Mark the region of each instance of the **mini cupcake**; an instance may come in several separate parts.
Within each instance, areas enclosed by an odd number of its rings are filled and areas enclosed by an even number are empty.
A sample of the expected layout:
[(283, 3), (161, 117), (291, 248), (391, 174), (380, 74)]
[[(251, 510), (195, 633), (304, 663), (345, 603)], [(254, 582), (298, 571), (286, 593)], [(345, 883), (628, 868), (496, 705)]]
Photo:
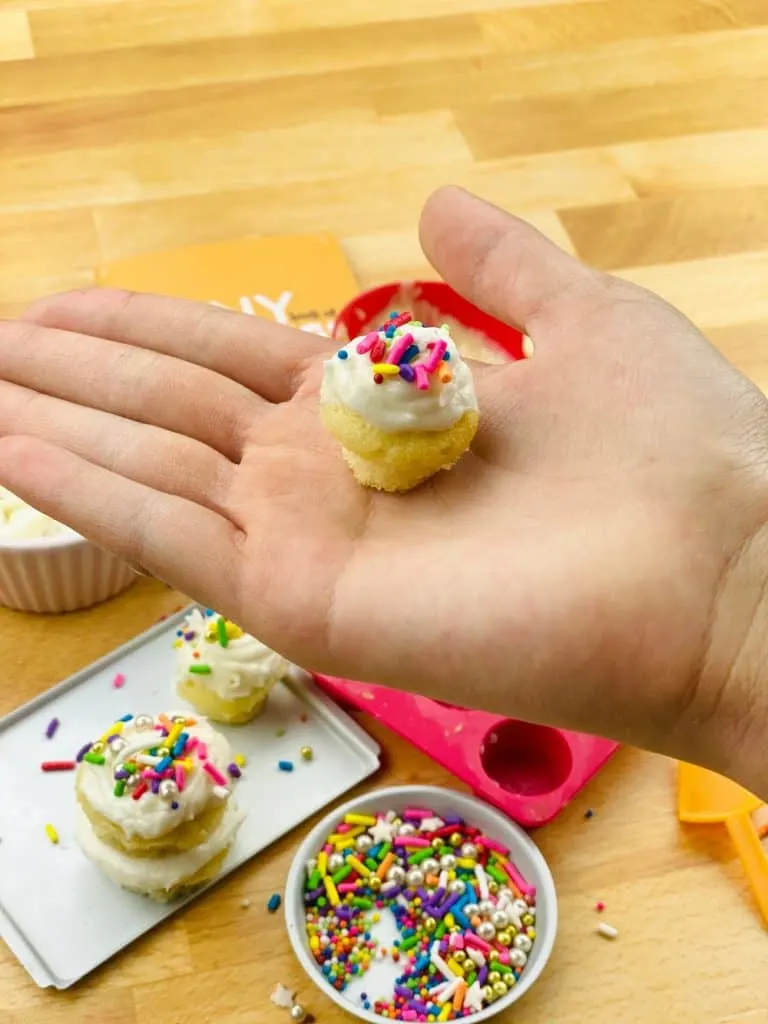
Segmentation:
[(89, 607), (106, 600), (125, 590), (137, 578), (130, 566), (108, 553), (101, 550), (70, 529), (30, 506), (5, 488), (0, 487), (0, 604), (21, 611), (44, 613), (63, 613)]
[(244, 817), (231, 795), (232, 776), (240, 776), (227, 741), (203, 720), (177, 714), (127, 716), (111, 726), (100, 739), (82, 749), (76, 777), (77, 815), (75, 836), (85, 856), (119, 886), (165, 902), (187, 893), (212, 880), (219, 873)]
[(341, 444), (344, 457), (361, 485), (387, 491), (407, 491), (442, 469), (450, 469), (469, 447), (478, 427), (478, 408), (470, 369), (457, 350), (447, 327), (426, 327), (406, 313), (392, 316), (383, 327), (349, 343), (325, 363), (321, 395), (321, 415), (325, 426)]
[(209, 610), (204, 614), (196, 608), (186, 619), (177, 633), (178, 670), (177, 693), (211, 720), (228, 724), (241, 724), (251, 720), (263, 711), (270, 689), (288, 674), (289, 663), (281, 656), (225, 618)]

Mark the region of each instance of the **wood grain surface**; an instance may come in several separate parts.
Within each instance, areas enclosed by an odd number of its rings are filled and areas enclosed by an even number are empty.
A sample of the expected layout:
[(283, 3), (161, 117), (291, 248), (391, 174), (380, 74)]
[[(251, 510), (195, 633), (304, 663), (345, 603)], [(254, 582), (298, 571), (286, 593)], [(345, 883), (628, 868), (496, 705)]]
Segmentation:
[[(417, 211), (432, 188), (452, 180), (518, 212), (579, 256), (658, 291), (684, 309), (735, 363), (768, 390), (768, 0), (417, 0), (0, 0), (0, 316), (11, 316), (44, 292), (90, 284), (97, 263), (145, 250), (252, 234), (327, 230), (340, 235), (362, 285), (429, 272), (416, 240)], [(535, 837), (553, 866), (560, 894), (561, 934), (550, 968), (528, 997), (505, 1018), (522, 1024), (768, 1024), (768, 943), (725, 835), (718, 829), (681, 829), (675, 820), (672, 767), (658, 758), (625, 749), (561, 817)], [(321, 1024), (342, 1024), (343, 1016), (308, 983), (293, 960), (281, 920), (267, 914), (264, 901), (283, 881), (298, 833), (275, 847), (66, 994), (38, 990), (0, 945), (0, 1024), (286, 1024), (288, 1015), (268, 1003), (276, 980), (295, 988)], [(145, 579), (123, 597), (91, 612), (51, 619), (0, 612), (3, 658), (0, 712), (8, 711), (141, 630), (182, 602), (179, 596)], [(453, 782), (448, 774), (364, 717), (387, 754), (379, 782)], [(613, 944), (594, 936), (597, 899), (621, 934)]]

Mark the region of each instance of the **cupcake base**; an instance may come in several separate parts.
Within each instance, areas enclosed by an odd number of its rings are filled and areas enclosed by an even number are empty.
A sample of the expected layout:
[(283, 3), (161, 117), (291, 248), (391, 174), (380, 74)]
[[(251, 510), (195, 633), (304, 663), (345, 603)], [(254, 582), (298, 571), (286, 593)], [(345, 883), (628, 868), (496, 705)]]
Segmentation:
[(479, 419), (478, 412), (468, 411), (447, 431), (415, 431), (388, 433), (370, 424), (354, 411), (339, 405), (324, 405), (321, 409), (323, 423), (341, 444), (343, 456), (360, 484), (367, 487), (392, 492), (403, 492), (413, 488), (441, 470), (451, 468), (469, 448), (477, 430)]
[(206, 716), (209, 720), (230, 725), (247, 723), (262, 713), (266, 705), (267, 693), (266, 689), (259, 689), (246, 696), (228, 699), (223, 698), (217, 693), (198, 680), (186, 676), (177, 684), (177, 691), (180, 697), (192, 704), (199, 713)]

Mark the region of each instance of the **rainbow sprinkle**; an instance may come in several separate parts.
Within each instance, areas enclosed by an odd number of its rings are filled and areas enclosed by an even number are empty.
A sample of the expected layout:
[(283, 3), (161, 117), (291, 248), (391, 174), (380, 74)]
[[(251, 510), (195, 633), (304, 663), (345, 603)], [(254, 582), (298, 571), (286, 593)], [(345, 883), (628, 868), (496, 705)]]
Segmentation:
[[(377, 384), (384, 384), (387, 379), (401, 379), (407, 383), (415, 384), (419, 390), (428, 390), (435, 377), (443, 384), (451, 383), (452, 375), (443, 364), (450, 361), (451, 356), (448, 350), (448, 342), (444, 337), (428, 342), (422, 350), (411, 331), (423, 326), (421, 322), (412, 320), (411, 314), (392, 312), (386, 323), (377, 331), (370, 332), (357, 342), (355, 349), (358, 355), (368, 355), (372, 365), (373, 380)], [(338, 359), (348, 359), (348, 352), (342, 349), (337, 352)], [(442, 325), (440, 330), (448, 335), (448, 325)]]
[[(524, 971), (536, 937), (535, 889), (523, 879), (505, 847), (458, 817), (439, 817), (427, 808), (408, 808), (399, 814), (346, 815), (307, 866), (304, 897), (308, 943), (313, 956), (327, 982), (338, 991), (368, 971), (375, 957), (390, 957), (402, 967), (392, 992), (375, 1000), (364, 994), (360, 999), (383, 1018), (421, 1022), (454, 1020), (475, 1014), (510, 993)], [(400, 937), (389, 950), (379, 946), (371, 931), (386, 909), (395, 917)]]
[[(198, 723), (195, 718), (179, 715), (171, 721), (165, 713), (155, 717), (143, 714), (125, 717), (108, 729), (103, 738), (82, 748), (76, 759), (97, 767), (107, 767), (112, 774), (114, 796), (118, 798), (129, 796), (137, 802), (148, 793), (158, 796), (167, 802), (171, 810), (179, 809), (178, 797), (185, 789), (191, 774), (199, 770), (208, 779), (212, 795), (224, 800), (229, 797), (228, 779), (209, 758), (207, 745), (187, 731)], [(129, 722), (134, 729), (127, 739), (115, 725)], [(238, 772), (229, 772), (232, 779), (240, 776), (239, 768), (234, 763), (229, 766)], [(44, 765), (43, 770), (60, 770)]]

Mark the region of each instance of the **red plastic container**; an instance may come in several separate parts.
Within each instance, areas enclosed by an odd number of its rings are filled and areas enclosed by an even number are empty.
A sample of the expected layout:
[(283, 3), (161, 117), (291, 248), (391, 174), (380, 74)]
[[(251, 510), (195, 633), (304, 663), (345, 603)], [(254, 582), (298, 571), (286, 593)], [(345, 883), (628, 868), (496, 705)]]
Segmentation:
[[(463, 708), (383, 687), (319, 675), (314, 678), (336, 701), (368, 712), (468, 784), (474, 792), (524, 826), (535, 827), (551, 821), (616, 751), (618, 744), (603, 739)], [(486, 337), (487, 341), (512, 359), (523, 358), (523, 334), (474, 307), (443, 282), (398, 282), (372, 289), (356, 297), (339, 314), (333, 337), (346, 341), (379, 326), (400, 301), (399, 311), (414, 312), (417, 319), (434, 322), (436, 313)], [(419, 303), (430, 307), (431, 317), (419, 311)], [(404, 304), (399, 299), (405, 292), (411, 301)]]

